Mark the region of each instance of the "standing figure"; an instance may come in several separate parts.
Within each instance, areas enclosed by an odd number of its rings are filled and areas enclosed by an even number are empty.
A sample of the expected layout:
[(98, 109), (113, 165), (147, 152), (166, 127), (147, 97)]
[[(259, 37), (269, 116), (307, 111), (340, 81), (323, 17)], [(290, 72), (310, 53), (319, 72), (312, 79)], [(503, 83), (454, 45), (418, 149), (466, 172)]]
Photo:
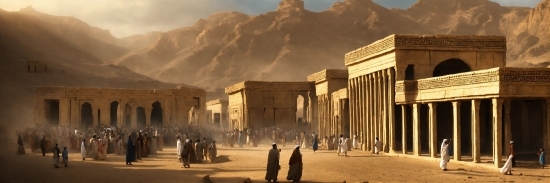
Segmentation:
[(43, 135), (41, 140), (40, 141), (40, 148), (43, 156), (45, 156), (46, 151), (48, 143), (47, 145), (47, 143), (45, 135)]
[(18, 137), (17, 144), (18, 142), (18, 147), (17, 154), (25, 154), (24, 144), (22, 138), (21, 134), (19, 134)]
[(347, 139), (342, 140), (342, 143), (341, 141), (339, 148), (340, 148), (340, 152), (342, 155), (343, 153), (345, 157), (347, 157), (348, 145), (349, 138), (345, 138)]
[(182, 145), (181, 140), (179, 136), (177, 136), (177, 154), (179, 162), (182, 162), (182, 156), (181, 154), (183, 146)]
[(186, 139), (186, 143), (183, 146), (183, 148), (181, 148), (181, 152), (180, 152), (184, 168), (190, 168), (190, 165), (191, 155), (193, 151), (191, 145), (192, 142), (188, 139)]
[(277, 147), (276, 143), (273, 143), (272, 146), (273, 148), (269, 151), (267, 165), (267, 170), (265, 178), (268, 182), (274, 181), (275, 183), (277, 180), (278, 173), (280, 169), (279, 161), (280, 155), (280, 151)]
[(81, 143), (81, 147), (79, 148), (81, 148), (81, 152), (82, 160), (86, 160), (85, 159), (87, 152), (86, 145), (85, 143), (86, 139), (83, 139)]
[(317, 150), (318, 150), (318, 137), (319, 136), (315, 135), (312, 141), (312, 148), (314, 152)]
[(53, 165), (55, 168), (59, 168), (59, 158), (60, 158), (59, 154), (61, 153), (60, 149), (58, 148), (58, 144), (56, 143), (54, 148), (53, 151)]
[(504, 174), (505, 175), (512, 175), (512, 173), (511, 173), (513, 165), (512, 164), (514, 156), (512, 155), (510, 155), (507, 160), (503, 167), (502, 166), (499, 170), (499, 172)]
[(126, 159), (126, 165), (132, 165), (132, 161), (136, 160), (135, 159), (135, 154), (134, 147), (135, 145), (133, 141), (132, 142), (132, 137), (131, 134), (128, 138), (127, 144)]
[(195, 145), (195, 151), (196, 159), (198, 163), (202, 162), (203, 158), (203, 145), (200, 141), (200, 139), (197, 139)]
[(445, 171), (447, 171), (447, 164), (449, 161), (450, 160), (448, 150), (449, 145), (452, 143), (451, 140), (444, 139), (441, 145), (441, 153), (440, 168)]
[(343, 137), (343, 135), (340, 135), (340, 137), (338, 141), (337, 148), (337, 155), (339, 156), (342, 150), (341, 147), (344, 140)]
[(379, 154), (382, 148), (381, 142), (380, 142), (378, 137), (375, 138), (374, 148), (374, 152), (375, 154)]
[(210, 145), (208, 152), (209, 152), (210, 160), (211, 162), (215, 162), (215, 158), (217, 157), (217, 148), (215, 142), (217, 141), (212, 141), (212, 143)]
[(300, 146), (298, 145), (297, 145), (294, 150), (290, 158), (289, 163), (289, 169), (287, 177), (287, 180), (293, 180), (291, 181), (296, 182), (300, 181), (302, 174), (303, 167), (302, 156), (299, 150)]
[(543, 149), (541, 147), (539, 154), (538, 152), (539, 159), (539, 163), (542, 167), (542, 169), (544, 169), (545, 163), (545, 154)]
[(208, 154), (209, 144), (207, 143), (207, 139), (205, 138), (203, 138), (202, 146), (203, 148), (203, 153), (202, 151), (204, 158), (204, 160), (207, 160), (208, 158)]
[(68, 165), (68, 152), (67, 147), (64, 147), (64, 150), (62, 152), (63, 163), (66, 168)]

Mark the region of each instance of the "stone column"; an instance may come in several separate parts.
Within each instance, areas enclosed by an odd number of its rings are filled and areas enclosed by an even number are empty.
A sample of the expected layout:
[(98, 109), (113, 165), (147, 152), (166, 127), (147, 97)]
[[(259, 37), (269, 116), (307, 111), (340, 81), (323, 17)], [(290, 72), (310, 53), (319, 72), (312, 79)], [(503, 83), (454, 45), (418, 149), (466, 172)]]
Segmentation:
[(137, 106), (131, 106), (131, 127), (133, 128), (137, 128)]
[(511, 141), (512, 141), (512, 134), (511, 115), (510, 117), (511, 109), (511, 101), (512, 100), (508, 99), (504, 101), (504, 108), (505, 112), (504, 119), (505, 142), (508, 143)]
[(75, 98), (71, 98), (73, 99), (70, 99), (71, 116), (71, 120), (70, 125), (71, 123), (71, 127), (79, 127), (80, 123), (80, 109), (78, 104)]
[[(380, 86), (379, 77), (380, 77), (378, 72), (375, 72), (374, 75), (375, 79), (374, 80), (374, 90), (375, 96), (374, 94), (375, 106), (375, 111), (374, 118), (375, 116), (374, 125), (374, 130), (375, 138), (378, 137), (379, 139), (380, 135), (379, 133), (380, 121), (380, 116), (381, 112), (380, 99), (381, 95), (380, 90)], [(374, 137), (372, 140), (374, 141)]]
[(358, 83), (359, 91), (358, 96), (359, 100), (358, 109), (358, 118), (359, 116), (357, 123), (355, 123), (356, 127), (356, 131), (360, 131), (361, 129), (361, 122), (362, 124), (364, 120), (365, 122), (365, 106), (363, 105), (365, 100), (365, 94), (364, 96), (365, 91), (364, 76), (359, 76), (358, 79)]
[(453, 101), (455, 102), (452, 102), (453, 108), (453, 141), (454, 149), (453, 147), (454, 153), (453, 158), (456, 162), (461, 160), (461, 128), (460, 109), (460, 105), (461, 103), (457, 101)]
[(373, 151), (374, 139), (375, 135), (374, 130), (375, 130), (374, 126), (375, 120), (375, 111), (376, 109), (374, 103), (375, 99), (374, 84), (374, 76), (372, 73), (368, 75), (369, 79), (369, 85), (368, 83), (369, 88), (368, 91), (369, 99), (368, 104), (370, 109), (368, 118), (369, 118), (368, 126), (369, 125), (368, 131), (368, 135), (366, 139), (369, 151)]
[(438, 147), (437, 140), (437, 114), (436, 107), (437, 109), (437, 103), (430, 103), (428, 104), (429, 110), (429, 139), (430, 157), (435, 158), (437, 157), (437, 151)]
[(471, 109), (471, 134), (472, 154), (473, 162), (477, 163), (481, 162), (480, 155), (480, 126), (480, 112), (479, 114), (480, 108), (480, 100), (472, 100)]
[(420, 104), (413, 104), (413, 154), (416, 156), (420, 156), (421, 154), (421, 148), (420, 129)]
[(388, 120), (389, 126), (389, 152), (391, 153), (395, 153), (396, 145), (395, 140), (395, 108), (395, 94), (394, 73), (394, 69), (393, 67), (388, 70), (388, 84), (389, 102), (389, 110), (388, 112), (389, 116)]
[[(146, 108), (145, 109), (145, 115), (146, 121), (146, 125), (149, 126), (151, 125), (151, 118), (152, 108), (148, 108), (150, 107)], [(197, 114), (195, 115), (199, 115), (201, 114)]]
[[(355, 106), (353, 105), (355, 100), (355, 96), (353, 96), (355, 93), (354, 94), (355, 86), (353, 82), (352, 83), (353, 79), (349, 79), (348, 82), (348, 96), (350, 103), (349, 107), (349, 111), (350, 115), (349, 114), (350, 120), (350, 129), (353, 133), (353, 123), (354, 125), (357, 121), (355, 119)], [(320, 136), (320, 137), (324, 137), (325, 134), (322, 135), (324, 136)]]
[(502, 135), (501, 131), (502, 127), (502, 119), (501, 115), (503, 99), (494, 98), (493, 100), (492, 98), (493, 110), (493, 151), (494, 153), (493, 158), (495, 167), (499, 167), (502, 166)]
[(383, 112), (381, 118), (382, 116), (381, 134), (383, 141), (382, 140), (383, 146), (383, 151), (385, 152), (389, 152), (389, 148), (388, 133), (387, 134), (388, 128), (387, 124), (388, 110), (388, 94), (387, 77), (386, 70), (381, 71), (381, 88), (382, 99), (381, 104), (382, 102), (382, 108)]
[(401, 105), (402, 111), (402, 152), (403, 154), (407, 154), (408, 150), (407, 152), (407, 105)]

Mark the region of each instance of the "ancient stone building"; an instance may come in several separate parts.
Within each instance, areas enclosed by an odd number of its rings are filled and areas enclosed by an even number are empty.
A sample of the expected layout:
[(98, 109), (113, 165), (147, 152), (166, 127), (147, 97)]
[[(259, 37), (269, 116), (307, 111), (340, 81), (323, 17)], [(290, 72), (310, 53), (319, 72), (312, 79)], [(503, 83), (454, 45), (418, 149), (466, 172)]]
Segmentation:
[[(228, 87), (224, 90), (229, 96), (229, 128), (242, 130), (248, 128), (260, 129), (260, 128), (276, 126), (282, 127), (299, 125), (298, 120), (301, 115), (304, 124), (309, 124), (313, 115), (311, 115), (312, 107), (308, 104), (315, 103), (315, 91), (313, 82), (272, 82), (250, 81), (245, 81)], [(297, 113), (299, 105), (297, 101), (302, 101), (303, 110), (301, 114)]]
[(316, 123), (319, 125), (315, 129), (318, 133), (320, 138), (323, 137), (333, 135), (338, 135), (342, 134), (349, 137), (350, 128), (349, 117), (349, 102), (347, 96), (348, 74), (348, 70), (327, 69), (308, 76), (308, 81), (315, 83), (317, 101), (316, 105), (317, 111), (316, 113), (318, 117)]
[(498, 36), (452, 36), (442, 35), (434, 36), (392, 35), (388, 37), (346, 54), (345, 62), (349, 70), (348, 94), (350, 106), (351, 133), (363, 133), (363, 150), (372, 150), (374, 138), (379, 136), (386, 152), (398, 152), (418, 156), (426, 154), (432, 157), (437, 157), (439, 146), (444, 138), (454, 140), (453, 149), (454, 159), (481, 162), (481, 156), (490, 156), (496, 167), (502, 165), (503, 155), (507, 153), (509, 140), (514, 140), (518, 152), (536, 152), (537, 148), (549, 148), (550, 122), (550, 69), (506, 68), (506, 38)]
[(195, 89), (183, 87), (179, 87), (175, 89), (153, 90), (121, 89), (89, 88), (45, 87), (37, 87), (36, 92), (34, 106), (34, 122), (40, 124), (61, 125), (75, 127), (109, 125), (121, 127), (128, 126), (135, 128), (141, 128), (147, 125), (156, 126), (180, 126), (186, 124), (195, 125), (203, 123), (204, 119), (204, 112), (206, 108), (205, 96), (206, 92), (202, 89)]
[(222, 129), (229, 129), (228, 111), (228, 107), (229, 101), (227, 100), (223, 100), (219, 99), (217, 100), (213, 100), (206, 103), (206, 123), (212, 124), (213, 126), (218, 127)]

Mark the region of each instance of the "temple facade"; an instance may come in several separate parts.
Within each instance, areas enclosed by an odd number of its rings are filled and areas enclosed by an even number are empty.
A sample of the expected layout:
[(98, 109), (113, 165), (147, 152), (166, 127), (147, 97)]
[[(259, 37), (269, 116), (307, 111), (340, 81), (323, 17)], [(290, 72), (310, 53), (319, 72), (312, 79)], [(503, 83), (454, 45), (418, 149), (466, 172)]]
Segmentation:
[[(248, 128), (261, 129), (265, 127), (271, 127), (275, 126), (284, 127), (291, 127), (297, 125), (307, 125), (311, 126), (312, 117), (315, 116), (310, 112), (314, 109), (309, 105), (316, 102), (314, 83), (308, 82), (273, 82), (251, 81), (245, 81), (226, 88), (225, 91), (229, 96), (229, 128), (243, 130)], [(302, 119), (300, 124), (300, 118)]]
[(228, 110), (228, 104), (229, 104), (228, 100), (218, 99), (216, 100), (208, 101), (206, 104), (206, 124), (210, 124), (214, 127), (224, 129), (229, 129)]
[(152, 90), (124, 89), (88, 88), (46, 87), (37, 87), (35, 92), (34, 113), (34, 122), (38, 124), (60, 125), (74, 127), (84, 127), (105, 125), (123, 127), (142, 128), (149, 125), (158, 127), (167, 126), (198, 125), (204, 122), (204, 113), (206, 109), (205, 94), (205, 90), (181, 87), (174, 89)]

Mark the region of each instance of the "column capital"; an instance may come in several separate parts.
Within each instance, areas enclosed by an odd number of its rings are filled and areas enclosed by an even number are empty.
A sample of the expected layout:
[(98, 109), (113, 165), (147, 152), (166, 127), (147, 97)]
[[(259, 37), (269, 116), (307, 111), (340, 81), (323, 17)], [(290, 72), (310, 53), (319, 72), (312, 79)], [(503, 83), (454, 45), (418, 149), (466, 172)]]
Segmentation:
[(477, 111), (478, 109), (479, 111), (479, 109), (481, 102), (482, 101), (474, 99), (473, 101), (472, 99), (472, 106), (475, 106)]
[(461, 102), (459, 101), (452, 101), (452, 105), (458, 107), (460, 106)]
[(428, 103), (429, 108), (433, 108), (437, 107), (437, 103), (435, 102), (430, 102), (432, 103)]
[(504, 103), (504, 99), (500, 98), (493, 98), (492, 101), (493, 105), (494, 104), (502, 105)]

